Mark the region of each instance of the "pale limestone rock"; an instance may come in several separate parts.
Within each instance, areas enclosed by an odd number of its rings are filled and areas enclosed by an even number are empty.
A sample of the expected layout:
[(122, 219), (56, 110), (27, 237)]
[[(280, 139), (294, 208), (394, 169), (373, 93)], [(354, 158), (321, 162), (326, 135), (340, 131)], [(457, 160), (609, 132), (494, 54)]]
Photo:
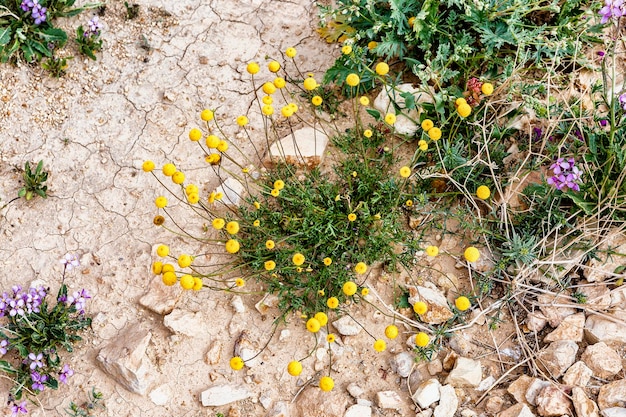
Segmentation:
[(603, 342), (600, 342), (593, 345), (589, 345), (585, 350), (580, 359), (593, 371), (594, 376), (604, 379), (607, 379), (615, 375), (622, 370), (622, 360), (619, 354), (614, 350), (609, 347)]
[(322, 162), (326, 148), (328, 144), (328, 136), (320, 130), (308, 126), (297, 130), (276, 142), (271, 145), (266, 158), (266, 164), (271, 165), (281, 162), (281, 161), (291, 165), (304, 166), (311, 168), (317, 166)]
[(571, 301), (568, 295), (562, 294), (553, 295), (551, 294), (540, 294), (537, 298), (541, 311), (547, 319), (551, 327), (557, 327), (565, 317), (576, 313), (576, 310), (572, 307), (558, 307), (554, 305), (564, 305), (571, 304)]
[(485, 405), (485, 410), (489, 412), (490, 414), (494, 415), (500, 412), (501, 411), (504, 404), (504, 400), (502, 397), (498, 396), (491, 396), (486, 400)]
[(440, 400), (440, 391), (441, 385), (438, 380), (433, 378), (426, 381), (419, 385), (411, 398), (422, 408), (428, 408), (432, 404)]
[(600, 411), (600, 414), (604, 417), (626, 417), (626, 408), (624, 407), (610, 407), (612, 408), (607, 408)]
[(477, 387), (482, 379), (482, 370), (480, 362), (469, 358), (459, 357), (457, 359), (454, 367), (448, 376), (445, 383), (457, 387)]
[(515, 399), (519, 403), (527, 403), (526, 397), (526, 393), (529, 387), (533, 382), (535, 378), (525, 375), (521, 375), (520, 377), (510, 384), (507, 390)]
[(223, 348), (223, 344), (218, 340), (214, 340), (211, 344), (205, 355), (205, 363), (210, 365), (214, 365), (220, 362), (221, 352)]
[(538, 414), (545, 417), (553, 417), (571, 414), (571, 403), (568, 397), (562, 390), (552, 384), (542, 389), (538, 394), (536, 398), (536, 405)]
[(622, 322), (623, 318), (618, 317), (614, 315), (608, 315), (614, 320), (596, 315), (589, 315), (585, 323), (585, 338), (591, 343), (595, 343), (602, 341), (608, 344), (626, 344), (626, 324)]
[(544, 369), (554, 378), (558, 378), (574, 363), (578, 349), (578, 344), (573, 341), (557, 341), (551, 343), (548, 347), (541, 351), (537, 356), (537, 364)]
[(201, 393), (201, 401), (203, 406), (220, 406), (249, 398), (254, 394), (244, 385), (217, 385), (212, 387), (211, 387)]
[(451, 318), (453, 314), (448, 305), (447, 299), (443, 293), (435, 287), (432, 283), (427, 282), (422, 286), (408, 286), (409, 295), (408, 302), (412, 305), (419, 301), (425, 302), (428, 306), (428, 311), (424, 314), (420, 315), (420, 319), (424, 322), (430, 324), (440, 324), (445, 322)]
[(198, 329), (207, 327), (208, 323), (203, 313), (199, 311), (194, 313), (184, 309), (176, 308), (169, 314), (164, 317), (164, 325), (169, 329), (175, 333), (191, 337), (198, 336), (199, 332)]
[(612, 294), (606, 284), (601, 284), (597, 283), (589, 286), (586, 281), (581, 281), (579, 291), (586, 296), (586, 304), (593, 305), (594, 311), (601, 311), (609, 309), (613, 303), (612, 302)]
[(245, 306), (241, 297), (242, 296), (236, 295), (231, 300), (231, 305), (237, 314), (238, 313), (244, 313), (245, 311)]
[(449, 346), (457, 353), (462, 356), (467, 356), (471, 353), (472, 345), (469, 339), (469, 336), (464, 334), (463, 332), (455, 332), (449, 340)]
[(351, 317), (346, 314), (339, 319), (331, 323), (333, 324), (338, 333), (344, 336), (353, 336), (358, 334), (362, 331), (362, 327)]
[(626, 407), (626, 379), (620, 379), (601, 386), (598, 396), (597, 403), (601, 411), (602, 410), (613, 407)]
[(170, 313), (175, 307), (182, 293), (183, 289), (178, 285), (168, 286), (163, 283), (161, 276), (156, 275), (151, 279), (146, 292), (142, 296), (139, 300), (139, 304), (158, 314), (163, 315)]
[(596, 252), (597, 257), (591, 257), (587, 264), (587, 268), (583, 268), (583, 274), (588, 282), (601, 282), (608, 278), (615, 276), (614, 271), (619, 267), (624, 266), (624, 260), (618, 256), (610, 255), (608, 249), (617, 253), (626, 253), (626, 235), (617, 228), (613, 228), (603, 239)]
[(376, 402), (379, 407), (385, 409), (397, 409), (401, 408), (402, 404), (402, 400), (400, 396), (397, 392), (389, 390), (390, 391), (380, 391), (376, 393)]
[(526, 403), (535, 406), (537, 405), (537, 398), (540, 392), (545, 388), (552, 385), (551, 383), (537, 378), (534, 378), (532, 382), (529, 386), (525, 394)]
[[(380, 111), (383, 117), (388, 113), (392, 113), (397, 115), (396, 121), (394, 125), (396, 132), (400, 134), (413, 135), (418, 131), (419, 127), (415, 121), (419, 121), (419, 115), (422, 111), (417, 109), (406, 110), (405, 105), (405, 99), (400, 94), (407, 93), (413, 95), (416, 104), (423, 103), (432, 103), (432, 98), (430, 94), (415, 88), (409, 83), (401, 84), (394, 87), (389, 86), (384, 88), (375, 99), (373, 104), (374, 108)], [(401, 112), (397, 113), (393, 104), (394, 103), (399, 106)]]
[(461, 416), (462, 417), (477, 417), (478, 415), (479, 414), (475, 411), (471, 409), (466, 408), (466, 409), (461, 410), (460, 414)]
[(255, 304), (255, 308), (263, 315), (267, 314), (270, 309), (277, 307), (279, 302), (279, 298), (274, 294), (266, 293), (264, 297), (260, 301)]
[(482, 380), (476, 389), (476, 391), (482, 392), (486, 391), (491, 388), (492, 388), (496, 381), (496, 378), (493, 376), (488, 376), (488, 377)]
[(336, 388), (330, 392), (320, 392), (320, 388), (311, 386), (305, 389), (298, 397), (296, 401), (296, 408), (299, 413), (293, 413), (297, 416), (316, 417), (338, 417), (343, 416), (348, 404), (348, 398)]
[(150, 399), (155, 405), (162, 406), (168, 403), (172, 395), (172, 389), (167, 385), (161, 385), (150, 392), (149, 397)]
[(128, 390), (141, 395), (145, 395), (153, 382), (151, 376), (154, 372), (145, 353), (151, 338), (151, 333), (143, 329), (137, 324), (124, 330), (106, 346), (100, 350), (97, 360), (103, 370), (115, 381)]
[(542, 313), (537, 311), (538, 312), (533, 312), (529, 313), (525, 320), (526, 326), (531, 332), (537, 332), (541, 331), (545, 327), (547, 323), (547, 319)]
[(453, 417), (457, 411), (458, 405), (458, 399), (454, 387), (450, 385), (444, 385), (440, 387), (440, 399), (439, 403), (434, 410), (433, 417)]
[(293, 407), (289, 403), (282, 401), (278, 401), (273, 404), (271, 409), (265, 414), (265, 417), (289, 417), (292, 415), (291, 411)]
[(443, 370), (443, 366), (442, 362), (439, 358), (435, 358), (430, 361), (427, 365), (427, 369), (430, 375), (434, 376), (442, 372)]
[(391, 369), (395, 372), (400, 376), (405, 378), (408, 377), (415, 363), (414, 355), (408, 352), (404, 351), (397, 354), (390, 360)]
[(499, 414), (498, 413), (498, 417), (535, 417), (535, 416), (527, 405), (523, 403), (519, 403), (510, 407)]
[(262, 392), (259, 396), (259, 401), (265, 410), (268, 410), (273, 403), (272, 394), (270, 391), (264, 391), (266, 392)]
[(594, 372), (582, 361), (578, 361), (571, 366), (566, 372), (563, 377), (563, 383), (570, 386), (585, 387), (588, 383)]
[(451, 350), (446, 354), (442, 362), (443, 369), (446, 371), (450, 371), (453, 368), (456, 363), (456, 361), (459, 357), (459, 355), (455, 352)]
[(433, 413), (433, 409), (429, 408), (428, 408), (416, 413), (415, 417), (432, 417)]
[(562, 321), (555, 330), (550, 333), (544, 338), (544, 342), (551, 342), (563, 340), (572, 340), (577, 342), (581, 342), (583, 338), (583, 333), (585, 321), (585, 313), (577, 313), (566, 317)]
[(219, 185), (216, 190), (216, 193), (222, 193), (223, 195), (221, 202), (229, 206), (239, 207), (241, 203), (244, 192), (244, 185), (238, 180), (234, 178), (229, 177)]
[(343, 417), (371, 417), (372, 413), (372, 411), (371, 407), (359, 404), (357, 404), (350, 406), (346, 411)]
[(596, 403), (592, 400), (587, 397), (583, 389), (575, 386), (572, 390), (572, 401), (574, 408), (577, 417), (599, 417), (599, 409)]
[(353, 382), (347, 386), (347, 390), (350, 395), (356, 399), (358, 399), (362, 397), (365, 393), (365, 392), (360, 386)]

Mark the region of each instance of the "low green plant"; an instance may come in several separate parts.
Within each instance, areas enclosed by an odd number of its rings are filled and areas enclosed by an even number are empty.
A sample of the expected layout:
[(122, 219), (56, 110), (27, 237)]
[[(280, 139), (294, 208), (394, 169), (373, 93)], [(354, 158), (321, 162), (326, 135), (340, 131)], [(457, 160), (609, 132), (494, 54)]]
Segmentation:
[(45, 184), (48, 178), (48, 173), (43, 170), (43, 160), (38, 162), (38, 163), (34, 171), (31, 170), (30, 162), (26, 161), (23, 176), (24, 185), (18, 192), (18, 197), (22, 198), (22, 197), (29, 201), (35, 196), (39, 196), (43, 198), (47, 198), (47, 185)]
[(65, 410), (68, 415), (72, 417), (90, 417), (94, 416), (97, 411), (101, 411), (106, 409), (105, 405), (102, 402), (104, 396), (102, 392), (98, 391), (94, 386), (91, 391), (88, 395), (88, 400), (84, 402), (79, 405), (74, 402), (70, 402), (69, 408)]

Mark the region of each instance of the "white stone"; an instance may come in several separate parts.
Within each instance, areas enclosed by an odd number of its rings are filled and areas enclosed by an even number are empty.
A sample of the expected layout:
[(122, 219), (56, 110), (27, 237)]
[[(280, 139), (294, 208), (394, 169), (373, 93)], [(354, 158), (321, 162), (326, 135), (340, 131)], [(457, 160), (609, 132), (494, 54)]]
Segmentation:
[(618, 353), (609, 347), (604, 342), (600, 342), (593, 345), (589, 345), (585, 350), (580, 359), (593, 371), (593, 374), (597, 377), (603, 379), (607, 379), (615, 375), (622, 370), (622, 359)]
[(601, 410), (614, 407), (626, 407), (626, 379), (621, 379), (602, 385), (600, 388), (597, 400), (597, 404)]
[(434, 410), (433, 417), (453, 417), (457, 410), (458, 406), (458, 399), (454, 387), (450, 385), (445, 385), (440, 387), (440, 399), (439, 404)]
[(544, 339), (544, 343), (562, 340), (572, 340), (577, 342), (581, 342), (583, 338), (583, 333), (585, 321), (585, 313), (577, 313), (565, 317), (555, 330), (548, 334)]
[(491, 388), (496, 381), (496, 377), (490, 376), (481, 381), (477, 387), (476, 390), (480, 392), (483, 392)]
[(266, 293), (264, 297), (260, 301), (255, 304), (255, 308), (263, 315), (267, 314), (270, 309), (278, 306), (279, 299), (275, 294)]
[(350, 406), (346, 411), (343, 417), (371, 417), (372, 413), (371, 407), (366, 406), (358, 404), (357, 404)]
[(428, 408), (416, 413), (415, 417), (432, 417), (433, 413), (433, 409), (429, 408)]
[(289, 410), (292, 408), (289, 403), (282, 401), (277, 401), (267, 413), (264, 417), (288, 417), (291, 415)]
[(547, 324), (547, 318), (540, 312), (530, 312), (526, 318), (526, 325), (528, 329), (532, 332), (538, 332), (542, 330)]
[(528, 400), (526, 398), (526, 394), (530, 385), (535, 381), (535, 379), (527, 375), (522, 374), (521, 376), (508, 385), (507, 392), (513, 396), (518, 403), (528, 403)]
[(420, 315), (420, 319), (424, 322), (430, 324), (440, 324), (445, 322), (451, 318), (453, 314), (449, 307), (445, 295), (431, 283), (427, 282), (420, 286), (408, 286), (409, 295), (408, 302), (412, 305), (420, 301), (424, 302), (428, 305), (428, 309), (426, 313)]
[(456, 361), (454, 368), (449, 374), (446, 380), (446, 384), (449, 384), (455, 387), (477, 387), (482, 379), (482, 370), (480, 362), (469, 358), (459, 357)]
[(146, 291), (139, 300), (139, 304), (158, 314), (163, 315), (170, 313), (175, 307), (181, 295), (183, 290), (180, 285), (168, 286), (163, 283), (161, 276), (156, 275), (151, 279)]
[(254, 367), (260, 364), (261, 359), (258, 351), (250, 347), (242, 347), (239, 351), (239, 355), (244, 361), (246, 366), (250, 368)]
[(245, 311), (245, 306), (241, 297), (242, 296), (236, 295), (231, 300), (231, 305), (237, 314), (238, 313), (244, 313)]
[(537, 378), (533, 378), (531, 383), (529, 384), (527, 389), (525, 393), (525, 398), (527, 403), (531, 405), (536, 406), (537, 404), (536, 400), (540, 392), (545, 388), (552, 385), (551, 383)]
[[(423, 103), (432, 103), (432, 98), (429, 93), (421, 91), (415, 88), (409, 83), (396, 85), (394, 88), (390, 86), (384, 88), (374, 100), (373, 106), (382, 113), (382, 118), (388, 113), (396, 114), (397, 116), (394, 126), (396, 132), (400, 134), (413, 135), (416, 133), (419, 127), (415, 121), (419, 121), (419, 115), (421, 112), (419, 105), (414, 109), (406, 110), (406, 105), (405, 98), (400, 95), (404, 92), (413, 95), (416, 104)], [(401, 109), (401, 113), (397, 114), (393, 102)]]
[(350, 395), (356, 399), (357, 399), (363, 396), (365, 392), (360, 386), (353, 382), (347, 386), (347, 390)]
[(172, 393), (171, 388), (167, 385), (161, 385), (150, 392), (149, 397), (152, 402), (156, 405), (162, 406), (168, 403), (171, 397)]
[(219, 363), (221, 356), (221, 352), (223, 347), (222, 343), (218, 340), (214, 340), (207, 351), (205, 355), (205, 362), (210, 365), (214, 365)]
[(241, 202), (244, 191), (244, 186), (241, 182), (236, 179), (229, 177), (216, 188), (216, 193), (222, 193), (223, 195), (221, 202), (229, 206), (239, 207)]
[(518, 403), (501, 412), (497, 417), (535, 417), (535, 416), (527, 405), (522, 403)]
[(259, 401), (263, 407), (266, 410), (272, 405), (273, 401), (271, 392), (267, 391), (264, 391), (259, 397)]
[(592, 343), (597, 343), (598, 341), (602, 341), (608, 344), (626, 344), (626, 325), (619, 317), (610, 315), (606, 318), (598, 315), (589, 315), (585, 323), (585, 336), (588, 341)]
[(369, 407), (372, 407), (373, 403), (367, 399), (359, 398), (355, 400), (357, 404)]
[(569, 415), (571, 414), (572, 405), (569, 399), (562, 389), (551, 384), (543, 388), (537, 395), (536, 400), (537, 411), (540, 415), (545, 417)]
[(332, 325), (334, 326), (338, 333), (344, 336), (353, 336), (358, 334), (362, 331), (362, 327), (351, 317), (346, 314), (339, 319), (333, 322)]
[(575, 309), (571, 307), (560, 307), (560, 305), (565, 305), (570, 304), (570, 299), (568, 295), (564, 294), (559, 294), (555, 295), (549, 294), (540, 294), (537, 298), (540, 308), (543, 314), (547, 319), (551, 327), (555, 328), (562, 322), (565, 317), (576, 313)]
[(427, 369), (430, 375), (434, 376), (442, 372), (443, 370), (443, 366), (442, 361), (438, 358), (434, 358), (434, 359), (430, 361), (427, 365)]
[(290, 339), (291, 333), (289, 329), (282, 329), (279, 336), (279, 341), (283, 342)]
[(408, 352), (404, 351), (397, 354), (391, 359), (390, 364), (392, 370), (402, 377), (408, 377), (415, 363), (414, 356)]
[(283, 161), (292, 165), (303, 165), (309, 167), (313, 167), (318, 165), (323, 161), (325, 150), (328, 144), (328, 136), (320, 130), (309, 127), (304, 127), (297, 130), (276, 142), (271, 145), (266, 158), (266, 162), (271, 163), (277, 163)]
[(461, 332), (455, 332), (449, 340), (449, 347), (462, 356), (468, 356), (470, 353), (472, 348), (472, 344), (467, 336)]
[(612, 407), (610, 408), (606, 408), (600, 411), (600, 414), (604, 417), (626, 417), (626, 407)]
[(381, 391), (376, 393), (376, 402), (379, 407), (385, 409), (397, 409), (401, 408), (402, 404), (402, 400), (400, 396), (397, 392), (393, 391)]
[(219, 406), (246, 399), (252, 397), (252, 392), (246, 387), (242, 385), (237, 386), (233, 385), (216, 385), (206, 390), (201, 393), (201, 401), (203, 406)]
[(441, 385), (438, 380), (433, 378), (426, 381), (420, 384), (414, 393), (412, 399), (422, 408), (428, 408), (432, 404), (440, 400), (440, 391)]
[(122, 331), (117, 338), (113, 339), (111, 343), (101, 349), (97, 357), (97, 360), (104, 371), (112, 377), (114, 381), (118, 383), (128, 390), (144, 396), (152, 384), (152, 376), (154, 372), (146, 355), (145, 352), (151, 338), (151, 333), (143, 329), (137, 324)]
[(572, 390), (572, 401), (574, 408), (577, 417), (600, 417), (599, 409), (596, 403), (587, 397), (583, 389), (575, 386)]
[(574, 363), (578, 349), (578, 344), (573, 341), (557, 341), (551, 343), (548, 347), (541, 351), (537, 356), (537, 364), (542, 367), (554, 378), (559, 378)]
[(594, 372), (581, 361), (575, 363), (567, 370), (562, 379), (564, 384), (572, 386), (585, 387), (588, 383)]
[(181, 309), (174, 309), (172, 312), (164, 317), (164, 324), (167, 328), (176, 333), (191, 337), (194, 337), (200, 335), (198, 329), (203, 328), (208, 325), (203, 313), (199, 311), (194, 313)]

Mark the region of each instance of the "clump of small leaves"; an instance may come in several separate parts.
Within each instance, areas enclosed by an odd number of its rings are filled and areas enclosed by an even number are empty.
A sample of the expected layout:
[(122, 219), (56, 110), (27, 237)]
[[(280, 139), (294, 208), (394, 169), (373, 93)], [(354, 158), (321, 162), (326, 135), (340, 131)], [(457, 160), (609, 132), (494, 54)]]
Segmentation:
[(138, 17), (140, 9), (140, 7), (138, 4), (134, 3), (129, 4), (129, 3), (125, 1), (124, 3), (126, 10), (126, 19), (128, 20), (132, 20)]
[(88, 21), (86, 30), (82, 25), (77, 28), (76, 33), (76, 37), (75, 39), (79, 47), (79, 51), (91, 59), (96, 60), (95, 52), (100, 51), (102, 47), (102, 41), (100, 38), (102, 26), (97, 15)]
[(34, 171), (31, 170), (30, 162), (26, 161), (23, 176), (24, 185), (18, 192), (18, 197), (30, 200), (35, 196), (39, 196), (43, 198), (47, 198), (47, 185), (45, 184), (48, 178), (48, 173), (43, 170), (43, 160), (38, 162), (38, 163)]
[(98, 391), (94, 386), (89, 394), (88, 400), (79, 405), (72, 401), (69, 406), (69, 408), (65, 410), (68, 415), (72, 417), (91, 417), (95, 415), (94, 413), (99, 410), (104, 410), (106, 409), (105, 405), (101, 402), (103, 398), (103, 392)]

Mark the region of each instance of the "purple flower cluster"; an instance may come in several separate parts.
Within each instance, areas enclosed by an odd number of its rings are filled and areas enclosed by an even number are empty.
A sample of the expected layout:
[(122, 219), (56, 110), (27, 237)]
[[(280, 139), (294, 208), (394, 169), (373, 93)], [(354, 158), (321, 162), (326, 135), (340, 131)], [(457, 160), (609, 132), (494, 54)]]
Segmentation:
[(626, 14), (626, 7), (624, 4), (624, 0), (605, 0), (605, 5), (599, 10), (599, 14), (603, 17), (601, 19), (601, 24), (607, 23), (611, 19), (618, 19), (622, 16)]
[(0, 357), (7, 353), (7, 348), (9, 343), (8, 340), (4, 339), (2, 340), (0, 340)]
[(623, 93), (618, 97), (619, 103), (623, 110), (626, 111), (626, 93)]
[(48, 375), (44, 374), (40, 374), (40, 373), (36, 371), (32, 371), (31, 374), (32, 386), (31, 386), (33, 390), (39, 391), (43, 391), (44, 389), (44, 385), (43, 385), (48, 379)]
[(91, 20), (88, 21), (87, 26), (88, 24), (88, 28), (84, 33), (84, 37), (90, 37), (99, 36), (102, 29), (102, 25), (99, 21), (99, 20), (98, 16), (94, 16)]
[(80, 314), (84, 314), (84, 310), (86, 302), (86, 300), (91, 298), (91, 297), (86, 289), (82, 289), (79, 293), (79, 291), (74, 292), (71, 296), (68, 296), (64, 302), (69, 306), (74, 305), (76, 310)]
[(10, 317), (21, 316), (34, 312), (37, 313), (40, 311), (40, 307), (47, 293), (46, 289), (42, 286), (34, 287), (29, 288), (27, 291), (22, 291), (22, 287), (18, 285), (12, 287), (12, 293), (4, 292), (0, 298), (0, 317), (4, 317), (7, 313)]
[(62, 383), (67, 384), (67, 380), (70, 376), (74, 375), (74, 371), (68, 366), (70, 365), (65, 364), (59, 374), (59, 379)]
[(47, 8), (43, 7), (39, 4), (39, 0), (22, 0), (20, 7), (25, 12), (31, 12), (31, 17), (35, 20), (35, 25), (39, 25), (46, 21), (46, 16)]
[(573, 157), (566, 160), (563, 158), (558, 158), (556, 162), (549, 167), (554, 173), (553, 177), (548, 178), (547, 183), (554, 186), (559, 190), (563, 190), (568, 188), (576, 191), (580, 191), (580, 187), (578, 183), (583, 172), (576, 166)]
[(28, 411), (26, 407), (27, 402), (26, 401), (22, 401), (19, 405), (17, 403), (13, 403), (11, 407), (12, 417), (16, 417), (20, 414), (28, 414)]
[(77, 255), (68, 253), (60, 261), (60, 263), (64, 265), (65, 270), (70, 271), (74, 268), (80, 266), (80, 263)]

